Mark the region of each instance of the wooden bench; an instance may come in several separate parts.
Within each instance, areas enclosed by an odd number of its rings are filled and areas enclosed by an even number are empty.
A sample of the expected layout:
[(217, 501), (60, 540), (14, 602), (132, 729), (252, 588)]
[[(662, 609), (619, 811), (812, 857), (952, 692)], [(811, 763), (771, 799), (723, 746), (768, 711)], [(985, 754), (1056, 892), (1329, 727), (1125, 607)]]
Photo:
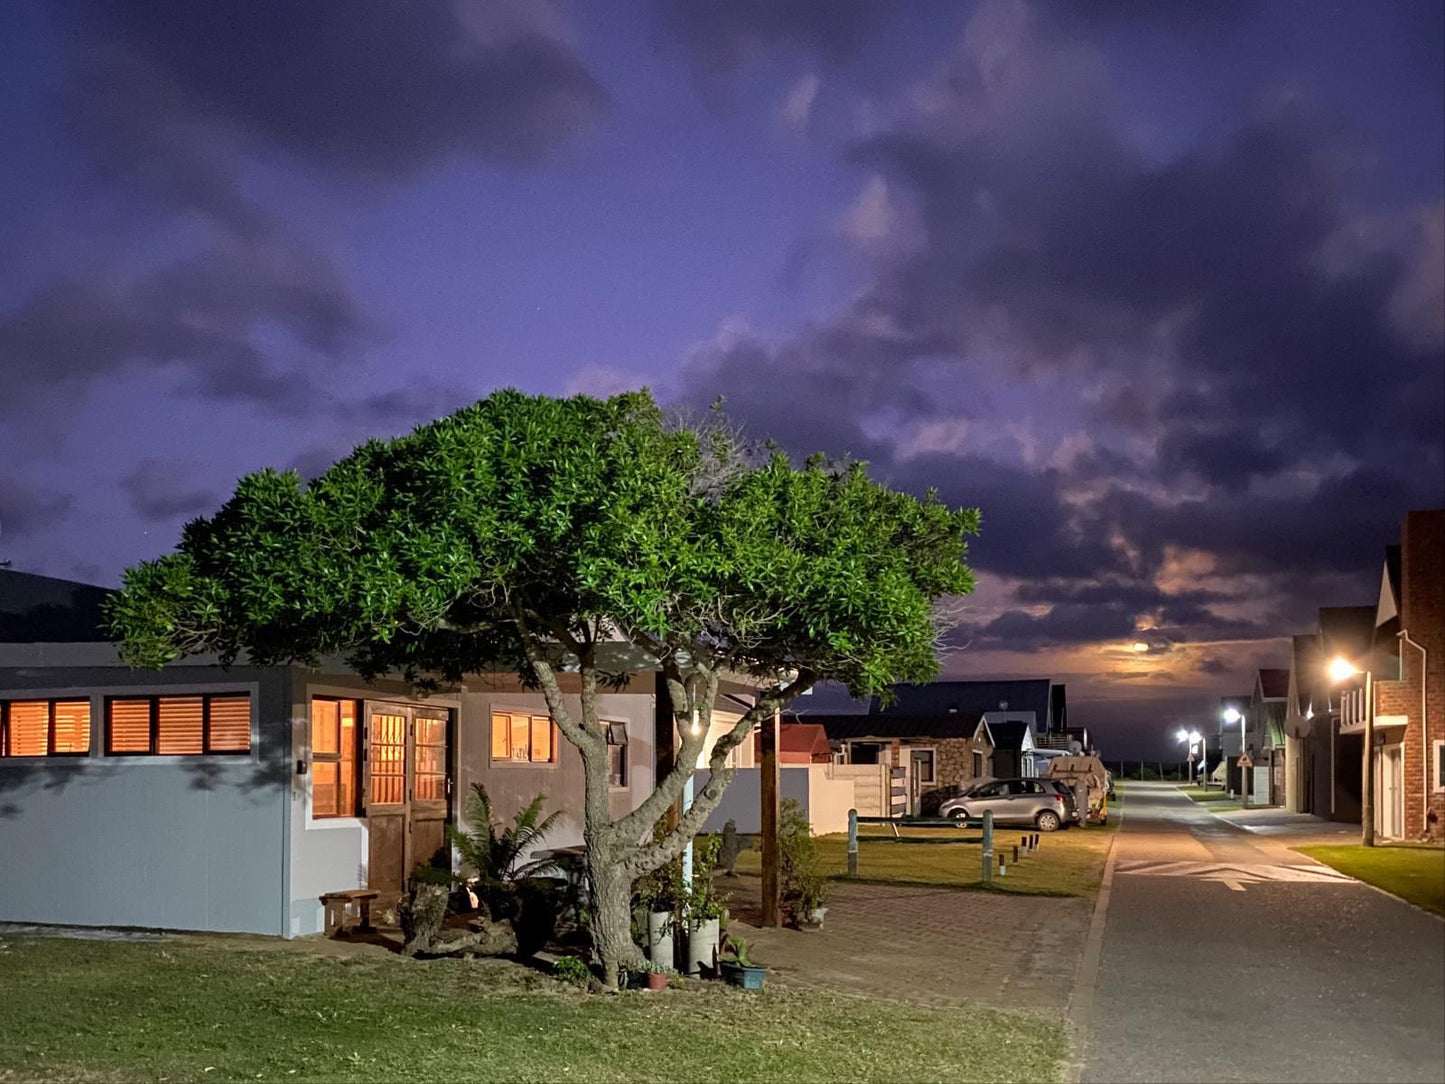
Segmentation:
[(353, 889), (327, 893), (321, 896), (320, 901), (324, 907), (326, 936), (333, 937), (349, 932), (347, 923), (351, 907), (355, 905), (358, 922), (354, 929), (360, 932), (371, 932), (370, 913), (371, 903), (378, 898), (378, 891), (367, 889)]

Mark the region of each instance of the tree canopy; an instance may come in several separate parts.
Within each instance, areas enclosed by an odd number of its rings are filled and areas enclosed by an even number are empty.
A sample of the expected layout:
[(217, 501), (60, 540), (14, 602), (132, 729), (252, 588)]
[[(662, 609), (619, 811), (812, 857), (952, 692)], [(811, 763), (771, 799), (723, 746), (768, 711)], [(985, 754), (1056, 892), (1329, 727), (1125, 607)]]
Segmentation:
[(154, 668), (189, 653), (218, 652), (228, 662), (244, 651), (259, 664), (341, 654), (364, 675), (400, 671), (416, 682), (451, 682), (498, 662), (528, 673), (523, 628), (564, 647), (619, 636), (656, 655), (705, 656), (724, 669), (766, 676), (804, 669), (814, 680), (837, 679), (861, 696), (898, 682), (926, 680), (936, 672), (932, 607), (937, 597), (971, 591), (965, 537), (978, 529), (978, 511), (948, 509), (931, 494), (921, 499), (875, 484), (861, 465), (814, 459), (798, 470), (779, 452), (750, 463), (726, 428), (670, 426), (647, 392), (559, 400), (504, 390), (399, 439), (368, 441), (308, 484), (294, 472), (261, 471), (241, 479), (233, 496), (215, 515), (186, 525), (178, 551), (132, 569), (110, 607), (110, 624), (128, 662)]

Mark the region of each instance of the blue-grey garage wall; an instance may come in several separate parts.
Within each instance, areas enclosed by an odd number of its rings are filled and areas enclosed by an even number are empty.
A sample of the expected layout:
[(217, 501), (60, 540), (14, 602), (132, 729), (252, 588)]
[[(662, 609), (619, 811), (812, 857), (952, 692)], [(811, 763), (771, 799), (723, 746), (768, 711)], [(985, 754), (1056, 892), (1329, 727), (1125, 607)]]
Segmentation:
[[(84, 758), (0, 758), (0, 920), (101, 926), (106, 925), (278, 934), (284, 931), (283, 843), (289, 752), (285, 669), (179, 665), (157, 673), (112, 666), (51, 666), (0, 669), (0, 697), (91, 697), (92, 706), (92, 752)], [(104, 698), (108, 695), (242, 691), (252, 694), (253, 752), (243, 756), (153, 757), (104, 757)]]
[[(729, 818), (734, 820), (738, 832), (752, 834), (761, 832), (761, 768), (745, 768), (737, 770), (733, 780), (724, 793), (720, 804), (709, 816), (703, 828), (704, 833), (721, 832)], [(783, 766), (780, 770), (780, 799), (796, 801), (805, 815), (809, 814), (809, 773), (806, 768), (792, 769)], [(710, 778), (710, 771), (700, 770), (695, 773), (695, 787), (699, 792)]]

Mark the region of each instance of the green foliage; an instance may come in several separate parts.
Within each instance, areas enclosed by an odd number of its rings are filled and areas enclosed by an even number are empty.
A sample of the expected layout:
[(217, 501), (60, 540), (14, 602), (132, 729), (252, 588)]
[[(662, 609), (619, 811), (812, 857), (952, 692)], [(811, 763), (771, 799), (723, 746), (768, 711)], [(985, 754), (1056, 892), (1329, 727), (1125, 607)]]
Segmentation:
[(754, 962), (750, 955), (750, 943), (743, 937), (729, 937), (726, 956), (742, 967), (753, 967), (764, 966)]
[(585, 988), (589, 986), (592, 980), (592, 974), (586, 963), (580, 958), (575, 956), (564, 956), (556, 959), (554, 966), (554, 974), (560, 979), (570, 984)]
[(556, 826), (561, 814), (557, 811), (543, 818), (542, 811), (544, 796), (539, 794), (515, 814), (509, 824), (501, 825), (495, 820), (488, 793), (482, 784), (474, 783), (464, 812), (465, 829), (448, 824), (447, 833), (464, 866), (477, 874), (476, 890), (494, 918), (511, 917), (515, 912), (516, 887), (553, 867), (550, 859), (524, 862), (523, 857), (542, 844), (547, 834)]
[(453, 682), (497, 661), (527, 674), (516, 604), (548, 631), (611, 627), (644, 648), (706, 650), (718, 667), (770, 677), (791, 668), (843, 682), (858, 696), (883, 691), (896, 681), (925, 681), (936, 673), (932, 603), (972, 589), (965, 538), (979, 527), (979, 514), (889, 490), (869, 479), (862, 464), (813, 459), (800, 468), (778, 454), (759, 461), (720, 428), (671, 427), (646, 391), (612, 397), (555, 399), (507, 390), (397, 439), (367, 442), (308, 484), (294, 472), (262, 471), (245, 477), (219, 512), (186, 525), (177, 552), (130, 569), (108, 608), (109, 629), (130, 664), (158, 667), (184, 654), (215, 651), (228, 662), (245, 650), (258, 665), (342, 654), (365, 676), (399, 670), (421, 685)]
[(791, 922), (805, 923), (813, 910), (824, 905), (828, 884), (808, 818), (796, 800), (786, 799), (781, 804), (779, 825), (780, 891), (782, 905)]
[(726, 910), (727, 896), (718, 891), (714, 876), (721, 841), (715, 836), (699, 836), (694, 840), (691, 883), (682, 880), (680, 865), (674, 890), (681, 901), (687, 926), (694, 927), (712, 919), (720, 919)]

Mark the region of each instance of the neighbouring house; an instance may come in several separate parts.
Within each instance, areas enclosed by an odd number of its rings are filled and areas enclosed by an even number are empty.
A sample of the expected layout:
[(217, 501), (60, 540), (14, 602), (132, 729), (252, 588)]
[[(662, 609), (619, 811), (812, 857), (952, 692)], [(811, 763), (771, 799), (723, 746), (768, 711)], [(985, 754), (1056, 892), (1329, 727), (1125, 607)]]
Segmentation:
[(956, 713), (913, 715), (891, 714), (808, 716), (808, 721), (824, 726), (830, 743), (841, 750), (839, 769), (884, 771), (888, 780), (888, 802), (873, 815), (923, 814), (935, 810), (938, 802), (966, 782), (995, 775), (993, 742), (989, 723), (982, 716)]
[(1290, 672), (1287, 668), (1262, 668), (1257, 671), (1254, 687), (1245, 712), (1245, 742), (1253, 765), (1246, 795), (1248, 805), (1271, 806), (1282, 803), (1285, 789), (1286, 740), (1284, 732)]
[(1015, 720), (993, 721), (988, 719), (988, 729), (994, 743), (993, 764), (993, 774), (999, 778), (1032, 777), (1038, 774), (1034, 759), (1030, 754), (1034, 748), (1033, 731), (1026, 723)]
[[(156, 672), (127, 668), (97, 628), (102, 589), (0, 569), (0, 920), (82, 925), (112, 925), (297, 936), (322, 930), (321, 893), (365, 886), (395, 896), (410, 873), (445, 845), (444, 826), (455, 819), (472, 782), (484, 783), (503, 818), (539, 793), (565, 817), (552, 846), (580, 843), (583, 779), (580, 755), (557, 732), (542, 698), (510, 673), (477, 674), (462, 686), (421, 698), (401, 681), (366, 682), (338, 662), (320, 667), (221, 665), (212, 657), (187, 658)], [(664, 685), (644, 671), (600, 700), (613, 754), (610, 801), (615, 814), (627, 812), (653, 790), (659, 754), (676, 739)], [(712, 740), (745, 712), (753, 690), (740, 679), (724, 682)], [(751, 742), (733, 751), (737, 763), (752, 763)], [(564, 691), (579, 693), (576, 675), (563, 675)]]
[(1287, 755), (1286, 792), (1290, 790), (1289, 774), (1296, 778), (1296, 810), (1333, 820), (1358, 823), (1360, 818), (1362, 747), (1362, 728), (1354, 725), (1356, 695), (1353, 687), (1333, 684), (1326, 673), (1329, 661), (1336, 657), (1367, 661), (1373, 648), (1377, 606), (1321, 607), (1315, 632), (1293, 639), (1291, 672), (1286, 699), (1284, 728), (1287, 743), (1298, 742), (1298, 756)]
[[(1365, 714), (1373, 709), (1376, 746), (1373, 786), (1376, 834), (1387, 839), (1445, 838), (1445, 697), (1445, 510), (1412, 511), (1402, 520), (1400, 545), (1387, 548), (1383, 565), (1369, 663), (1373, 680), (1373, 705), (1365, 703), (1360, 679), (1352, 683), (1341, 732), (1363, 734)], [(1367, 663), (1355, 660), (1362, 670)]]
[[(780, 724), (778, 743), (778, 759), (782, 765), (810, 764), (829, 764), (835, 759), (825, 728), (819, 723), (787, 721)], [(761, 735), (754, 735), (755, 758), (761, 759)]]
[[(1044, 678), (994, 681), (940, 681), (922, 685), (899, 685), (894, 688), (892, 701), (885, 707), (880, 697), (874, 697), (869, 714), (921, 717), (957, 714), (987, 717), (989, 722), (1018, 721), (1027, 723), (1035, 739), (1057, 740), (1062, 735), (1065, 746), (1076, 735), (1068, 735), (1066, 686)], [(1087, 731), (1082, 727), (1077, 730), (1087, 742)], [(1035, 740), (1036, 745), (1047, 744), (1042, 740)]]

